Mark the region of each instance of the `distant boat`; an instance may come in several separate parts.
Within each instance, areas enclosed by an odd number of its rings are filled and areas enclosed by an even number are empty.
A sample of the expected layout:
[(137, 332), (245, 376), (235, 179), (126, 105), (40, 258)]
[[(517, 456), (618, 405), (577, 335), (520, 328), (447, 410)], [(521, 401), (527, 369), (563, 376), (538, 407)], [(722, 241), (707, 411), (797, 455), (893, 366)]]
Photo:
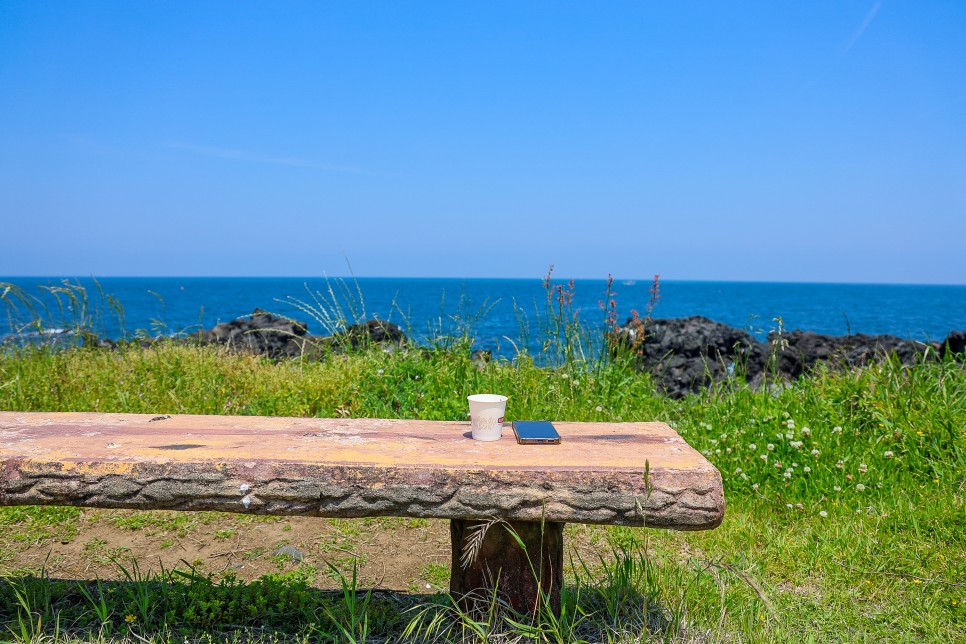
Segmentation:
[(636, 285), (636, 281), (634, 280), (626, 280), (622, 281), (622, 284), (626, 286), (632, 286)]

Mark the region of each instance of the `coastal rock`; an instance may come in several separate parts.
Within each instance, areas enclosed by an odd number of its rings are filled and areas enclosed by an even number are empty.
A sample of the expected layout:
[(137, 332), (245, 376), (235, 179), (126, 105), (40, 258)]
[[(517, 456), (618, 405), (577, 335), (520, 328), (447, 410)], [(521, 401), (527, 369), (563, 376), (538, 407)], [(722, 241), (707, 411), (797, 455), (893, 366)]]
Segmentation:
[(385, 351), (390, 351), (408, 344), (408, 338), (399, 326), (390, 322), (373, 319), (360, 324), (353, 324), (344, 331), (333, 335), (327, 339), (333, 348), (343, 350), (375, 345)]
[(889, 335), (871, 335), (859, 334), (847, 336), (831, 336), (797, 330), (780, 335), (772, 332), (768, 339), (771, 351), (775, 352), (777, 372), (794, 379), (808, 372), (821, 361), (839, 367), (863, 366), (895, 354), (904, 365), (910, 365), (922, 358), (928, 349), (938, 350), (938, 345), (908, 340)]
[(249, 318), (241, 318), (225, 323), (218, 324), (206, 334), (205, 341), (211, 343), (226, 344), (232, 348), (270, 356), (275, 358), (296, 355), (301, 343), (293, 341), (306, 335), (308, 323), (277, 317), (257, 307)]
[(966, 331), (961, 330), (957, 331), (952, 331), (947, 337), (943, 343), (940, 351), (943, 358), (948, 354), (954, 354), (962, 355), (966, 354)]
[[(639, 369), (652, 373), (659, 388), (667, 395), (677, 398), (724, 379), (737, 369), (751, 377), (757, 376), (763, 369), (765, 352), (762, 344), (746, 332), (701, 316), (692, 316), (687, 318), (650, 320), (640, 329), (630, 317), (627, 323), (617, 331), (616, 338), (620, 344), (639, 347), (637, 360)], [(643, 342), (636, 341), (641, 329), (647, 335)]]
[[(948, 352), (966, 354), (966, 332), (956, 331), (950, 334), (944, 343), (927, 343), (886, 335), (867, 335), (833, 336), (798, 330), (780, 334), (770, 333), (766, 342), (760, 342), (746, 332), (700, 316), (677, 319), (655, 319), (642, 322), (631, 319), (614, 334), (617, 343), (636, 351), (638, 369), (652, 373), (658, 388), (669, 397), (678, 398), (737, 374), (744, 377), (752, 387), (761, 386), (769, 373), (772, 379), (793, 380), (809, 372), (821, 363), (837, 368), (861, 367), (895, 355), (904, 366)], [(638, 337), (641, 333), (646, 334), (642, 342)]]

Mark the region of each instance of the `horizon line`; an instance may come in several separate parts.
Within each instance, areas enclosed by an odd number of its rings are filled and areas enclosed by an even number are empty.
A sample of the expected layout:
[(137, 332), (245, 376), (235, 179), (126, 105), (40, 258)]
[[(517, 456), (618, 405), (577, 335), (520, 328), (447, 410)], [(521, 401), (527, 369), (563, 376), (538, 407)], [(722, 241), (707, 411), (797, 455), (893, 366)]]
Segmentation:
[[(500, 280), (511, 281), (543, 281), (545, 277), (495, 277), (489, 276), (473, 277), (409, 276), (348, 275), (106, 275), (98, 276), (88, 275), (0, 275), (0, 281), (19, 279), (46, 280), (64, 280), (85, 279), (97, 281), (104, 279), (162, 279), (166, 280), (221, 279), (243, 280), (248, 279), (358, 280), (378, 279), (383, 280), (441, 280), (464, 281)], [(893, 286), (913, 286), (932, 287), (936, 286), (963, 287), (966, 283), (950, 282), (886, 282), (787, 280), (732, 279), (678, 279), (661, 277), (658, 283), (764, 284), (783, 285)], [(571, 279), (578, 281), (607, 282), (607, 277), (551, 277), (552, 282), (565, 282)], [(619, 283), (631, 281), (638, 283), (652, 283), (655, 276), (645, 277), (613, 277), (613, 281)]]

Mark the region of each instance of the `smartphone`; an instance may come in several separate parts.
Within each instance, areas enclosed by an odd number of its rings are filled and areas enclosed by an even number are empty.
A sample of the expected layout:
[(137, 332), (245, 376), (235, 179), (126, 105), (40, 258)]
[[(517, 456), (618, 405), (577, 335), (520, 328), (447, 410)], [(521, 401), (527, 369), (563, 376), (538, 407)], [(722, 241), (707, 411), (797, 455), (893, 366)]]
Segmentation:
[(519, 444), (559, 444), (561, 440), (560, 436), (550, 421), (513, 421), (511, 424)]

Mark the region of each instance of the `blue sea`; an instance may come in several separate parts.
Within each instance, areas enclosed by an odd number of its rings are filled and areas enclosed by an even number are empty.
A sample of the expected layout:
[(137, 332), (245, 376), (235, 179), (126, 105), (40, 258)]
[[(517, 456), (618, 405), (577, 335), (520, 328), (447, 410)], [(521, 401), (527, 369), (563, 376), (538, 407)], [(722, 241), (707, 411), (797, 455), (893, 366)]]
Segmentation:
[[(514, 345), (527, 344), (532, 353), (539, 348), (541, 326), (546, 320), (547, 292), (541, 279), (313, 278), (132, 277), (128, 278), (72, 278), (69, 284), (82, 286), (88, 297), (87, 313), (100, 334), (115, 338), (140, 331), (152, 336), (187, 333), (250, 314), (255, 307), (308, 322), (311, 334), (326, 335), (326, 315), (338, 315), (338, 307), (349, 320), (377, 318), (396, 322), (417, 340), (469, 330), (477, 346), (506, 355), (514, 353)], [(888, 334), (922, 340), (943, 340), (952, 329), (966, 329), (966, 286), (662, 281), (652, 317), (679, 317), (698, 315), (747, 330), (761, 339), (781, 323), (786, 330), (799, 329), (834, 335), (857, 334)], [(0, 278), (43, 302), (48, 327), (68, 326), (78, 312), (66, 295), (60, 295), (63, 311), (50, 287), (64, 287), (61, 278)], [(604, 323), (605, 280), (575, 280), (572, 305), (588, 329), (601, 329)], [(611, 288), (621, 323), (635, 310), (643, 314), (651, 301), (650, 280), (616, 280)], [(7, 307), (0, 322), (0, 337), (27, 318), (23, 307)], [(121, 304), (123, 317), (113, 311), (105, 296)], [(551, 284), (569, 288), (567, 282), (556, 280)]]

